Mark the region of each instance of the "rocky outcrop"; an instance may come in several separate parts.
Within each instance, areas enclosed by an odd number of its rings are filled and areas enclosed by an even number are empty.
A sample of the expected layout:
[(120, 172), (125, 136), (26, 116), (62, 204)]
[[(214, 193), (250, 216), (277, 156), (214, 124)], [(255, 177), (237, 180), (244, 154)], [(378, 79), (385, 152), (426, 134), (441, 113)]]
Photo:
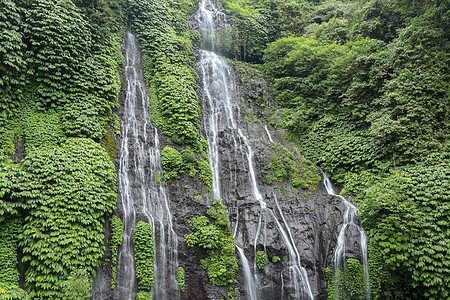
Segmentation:
[[(289, 286), (289, 264), (284, 260), (288, 255), (288, 249), (279, 228), (278, 222), (284, 218), (286, 224), (280, 224), (286, 229), (287, 224), (301, 259), (301, 265), (306, 268), (311, 289), (316, 299), (326, 299), (326, 281), (324, 269), (331, 264), (334, 250), (346, 207), (338, 197), (328, 195), (321, 181), (317, 187), (306, 190), (295, 188), (287, 181), (268, 185), (264, 177), (268, 172), (268, 162), (273, 155), (270, 142), (264, 127), (267, 112), (270, 108), (263, 109), (252, 102), (256, 95), (269, 93), (267, 83), (260, 78), (252, 81), (255, 86), (251, 89), (239, 89), (242, 100), (240, 104), (241, 118), (238, 120), (241, 128), (246, 128), (244, 135), (248, 136), (254, 152), (254, 163), (256, 167), (256, 177), (259, 189), (271, 213), (261, 213), (260, 203), (253, 197), (247, 159), (236, 146), (236, 142), (228, 129), (224, 128), (219, 134), (221, 191), (223, 200), (229, 211), (231, 231), (236, 231), (236, 244), (243, 248), (252, 269), (254, 267), (255, 251), (263, 250), (267, 253), (270, 261), (265, 271), (254, 270), (258, 278), (259, 299), (287, 299), (288, 294), (294, 300), (293, 287)], [(170, 194), (171, 208), (176, 224), (176, 231), (179, 237), (179, 262), (186, 270), (186, 291), (181, 295), (182, 299), (220, 299), (226, 295), (226, 289), (210, 286), (205, 271), (200, 267), (200, 259), (206, 255), (199, 249), (187, 249), (183, 241), (183, 235), (190, 232), (186, 225), (193, 216), (205, 213), (207, 208), (211, 203), (211, 197), (204, 192), (201, 200), (195, 200), (193, 196), (204, 188), (198, 180), (185, 174), (180, 180), (168, 181), (167, 186)], [(361, 250), (359, 246), (359, 231), (349, 229), (348, 234), (347, 257), (361, 259)], [(269, 131), (275, 143), (280, 143), (288, 147), (293, 147), (290, 143), (285, 141), (283, 131), (269, 126)], [(240, 292), (240, 299), (247, 299), (242, 265), (238, 277), (238, 285)], [(280, 257), (280, 262), (272, 263), (274, 256)], [(242, 83), (238, 78), (240, 87)]]
[[(294, 147), (285, 138), (283, 130), (270, 125), (276, 123), (276, 113), (271, 102), (270, 87), (259, 72), (254, 72), (246, 65), (246, 72), (236, 71), (237, 96), (239, 116), (236, 120), (254, 151), (253, 160), (257, 185), (267, 208), (261, 209), (261, 203), (254, 197), (249, 172), (248, 158), (229, 128), (223, 127), (218, 134), (220, 159), (221, 196), (229, 212), (231, 230), (235, 233), (236, 244), (243, 249), (256, 280), (258, 299), (264, 300), (283, 299), (306, 299), (306, 294), (295, 295), (296, 288), (292, 278), (289, 248), (286, 242), (286, 237), (294, 244), (300, 258), (300, 265), (305, 268), (310, 286), (315, 299), (326, 299), (326, 281), (324, 269), (332, 264), (332, 259), (339, 231), (342, 225), (345, 206), (338, 197), (328, 195), (322, 182), (305, 190), (294, 188), (289, 181), (277, 182), (269, 185), (265, 177), (270, 171), (268, 165), (272, 156), (277, 154), (273, 151), (274, 142), (288, 148)], [(179, 178), (165, 181), (165, 186), (173, 219), (173, 228), (177, 236), (178, 246), (178, 265), (184, 268), (186, 276), (185, 291), (180, 293), (180, 299), (226, 299), (228, 288), (211, 286), (206, 273), (199, 261), (207, 255), (204, 251), (196, 247), (188, 249), (184, 241), (184, 235), (190, 233), (188, 222), (197, 215), (204, 215), (212, 203), (212, 198), (198, 176), (190, 177), (186, 171)], [(97, 286), (93, 299), (113, 299), (115, 294), (108, 289), (111, 275), (107, 258), (109, 251), (98, 271)], [(361, 250), (359, 246), (359, 231), (350, 228), (347, 233), (346, 256), (361, 259)], [(237, 277), (239, 294), (235, 295), (235, 299), (248, 299), (243, 270), (240, 262), (240, 270)], [(270, 261), (264, 272), (255, 267), (255, 251), (265, 251)], [(173, 144), (172, 140), (160, 133), (160, 151), (167, 145), (182, 150), (182, 146)], [(202, 89), (200, 85), (198, 92), (201, 100)], [(274, 257), (280, 257), (279, 262), (274, 262)], [(272, 143), (268, 136), (268, 131), (274, 141)], [(119, 209), (116, 213), (120, 216), (123, 212)], [(297, 159), (302, 158), (297, 154)]]

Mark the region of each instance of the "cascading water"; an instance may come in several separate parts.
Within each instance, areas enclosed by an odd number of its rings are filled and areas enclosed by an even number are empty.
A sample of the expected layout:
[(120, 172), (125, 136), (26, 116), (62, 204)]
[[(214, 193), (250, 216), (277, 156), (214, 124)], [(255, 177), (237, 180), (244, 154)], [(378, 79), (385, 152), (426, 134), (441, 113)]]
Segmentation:
[[(343, 196), (336, 194), (330, 180), (322, 170), (322, 175), (324, 180), (324, 184), (328, 194), (339, 197), (345, 205), (346, 209), (344, 213), (343, 223), (340, 231), (338, 237), (336, 248), (333, 259), (333, 266), (336, 275), (336, 270), (343, 270), (345, 261), (346, 230), (351, 226), (357, 229), (360, 234), (360, 244), (362, 255), (363, 268), (364, 272), (365, 296), (366, 299), (370, 299), (370, 290), (368, 266), (367, 243), (367, 236), (362, 226), (355, 223), (355, 219), (358, 211), (358, 208), (352, 204)], [(336, 298), (339, 299), (339, 287), (336, 280)]]
[(176, 279), (177, 263), (177, 237), (172, 226), (172, 217), (169, 207), (169, 201), (164, 188), (159, 179), (162, 169), (160, 159), (159, 141), (157, 129), (152, 126), (148, 101), (141, 66), (139, 49), (134, 35), (128, 31), (126, 35), (126, 65), (124, 70), (127, 87), (125, 101), (121, 115), (122, 121), (122, 138), (120, 152), (121, 153), (118, 174), (118, 185), (119, 208), (123, 214), (124, 231), (122, 244), (119, 250), (117, 272), (117, 283), (113, 298), (123, 300), (136, 298), (137, 286), (134, 263), (134, 254), (132, 242), (132, 236), (134, 228), (139, 220), (143, 220), (153, 226), (155, 243), (155, 262), (154, 267), (155, 283), (151, 290), (152, 299), (179, 299), (180, 295)]
[[(239, 97), (233, 68), (227, 62), (212, 51), (201, 50), (197, 68), (202, 81), (203, 117), (207, 140), (210, 146), (208, 154), (213, 172), (213, 198), (223, 198), (222, 178), (220, 178), (221, 160), (221, 154), (219, 150), (219, 146), (224, 136), (233, 142), (233, 155), (243, 158), (247, 161), (248, 176), (245, 180), (249, 181), (254, 199), (259, 203), (260, 213), (258, 228), (254, 237), (254, 249), (255, 253), (261, 231), (262, 222), (263, 218), (266, 229), (267, 219), (273, 219), (279, 231), (288, 250), (290, 279), (295, 292), (291, 295), (291, 299), (314, 299), (308, 280), (306, 270), (301, 266), (300, 256), (288, 226), (280, 209), (275, 213), (269, 208), (259, 190), (254, 169), (253, 160), (254, 152), (243, 125), (239, 107)], [(213, 34), (217, 30), (214, 20), (223, 15), (207, 0), (203, 0), (195, 15), (200, 33), (210, 42), (204, 42), (203, 45), (208, 45), (210, 50), (214, 50)], [(236, 245), (239, 253), (244, 274), (246, 294), (246, 299), (255, 300), (259, 298), (260, 283), (258, 281), (255, 262), (252, 269), (244, 253), (243, 245)], [(237, 175), (229, 175), (237, 181)], [(235, 236), (238, 231), (238, 225), (236, 223)]]
[(265, 127), (264, 127), (270, 142), (273, 143), (274, 143), (274, 142), (270, 133), (266, 124)]

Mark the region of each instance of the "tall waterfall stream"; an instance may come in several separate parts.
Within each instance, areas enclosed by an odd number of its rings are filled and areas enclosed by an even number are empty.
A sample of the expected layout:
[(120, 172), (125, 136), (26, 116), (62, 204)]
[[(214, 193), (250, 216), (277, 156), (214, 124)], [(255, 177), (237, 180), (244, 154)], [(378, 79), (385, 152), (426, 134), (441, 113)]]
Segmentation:
[(117, 272), (117, 281), (114, 298), (122, 300), (135, 299), (137, 290), (134, 263), (134, 254), (132, 242), (132, 236), (134, 228), (139, 220), (143, 220), (153, 226), (155, 243), (155, 262), (154, 267), (155, 283), (152, 289), (152, 300), (166, 300), (179, 299), (180, 293), (176, 278), (177, 266), (177, 237), (172, 226), (172, 216), (170, 212), (168, 196), (161, 182), (155, 178), (162, 174), (162, 168), (160, 158), (158, 130), (152, 125), (148, 100), (141, 67), (139, 48), (135, 37), (129, 30), (126, 35), (126, 64), (125, 68), (126, 94), (122, 118), (122, 139), (120, 149), (121, 154), (118, 172), (118, 200), (119, 209), (123, 214), (124, 231), (122, 245), (119, 249)]
[[(226, 60), (215, 53), (214, 33), (231, 24), (226, 24), (227, 17), (208, 0), (203, 0), (194, 16), (203, 40), (196, 66), (200, 80), (200, 99), (203, 103), (203, 129), (209, 145), (208, 154), (213, 176), (212, 198), (222, 198), (225, 205), (234, 205), (229, 207), (236, 216), (231, 224), (240, 265), (244, 288), (241, 292), (240, 299), (256, 300), (264, 298), (264, 285), (261, 273), (256, 264), (256, 252), (271, 246), (268, 236), (268, 229), (278, 232), (280, 245), (286, 253), (282, 274), (274, 274), (280, 280), (275, 288), (280, 290), (278, 296), (295, 300), (314, 299), (317, 286), (312, 290), (306, 269), (301, 260), (303, 250), (299, 251), (296, 232), (291, 229), (292, 221), (286, 218), (282, 202), (277, 199), (277, 193), (266, 190), (263, 195), (257, 179), (254, 146), (241, 110), (242, 105), (234, 69)], [(134, 300), (138, 291), (136, 278), (132, 237), (135, 226), (141, 220), (153, 226), (155, 245), (155, 261), (154, 265), (155, 283), (151, 290), (152, 300), (175, 300), (181, 297), (176, 277), (178, 265), (178, 249), (177, 236), (173, 227), (168, 195), (164, 186), (157, 178), (163, 174), (160, 157), (160, 144), (158, 131), (152, 124), (147, 94), (145, 86), (138, 43), (135, 36), (128, 29), (125, 39), (126, 64), (124, 70), (126, 85), (125, 99), (119, 113), (122, 121), (122, 135), (118, 168), (118, 212), (124, 223), (123, 241), (118, 254), (116, 287), (112, 293), (112, 298), (119, 300)], [(355, 222), (357, 208), (341, 196), (336, 194), (328, 178), (323, 172), (324, 184), (328, 194), (340, 198), (345, 206), (342, 223), (332, 261), (334, 270), (342, 269), (345, 261), (346, 230), (351, 227), (359, 231), (365, 281), (366, 299), (370, 299), (367, 260), (367, 237), (362, 227)], [(236, 203), (229, 203), (230, 189), (239, 186), (249, 193), (238, 197), (256, 204), (254, 209), (255, 227), (249, 231), (245, 224), (247, 209)], [(102, 300), (109, 299), (108, 292), (110, 284), (104, 273), (100, 272), (94, 288), (94, 299)], [(269, 143), (274, 143), (268, 127), (264, 126), (263, 130)], [(224, 145), (232, 149), (223, 154)], [(226, 169), (222, 164), (225, 160), (229, 164)], [(314, 264), (314, 273), (308, 275), (313, 276), (318, 270)], [(336, 285), (337, 297), (340, 289)], [(241, 164), (231, 166), (235, 161)]]
[[(290, 278), (295, 289), (293, 299), (314, 299), (305, 269), (301, 265), (300, 254), (297, 249), (288, 226), (280, 209), (275, 212), (268, 208), (260, 192), (256, 178), (253, 158), (254, 154), (249, 137), (245, 134), (246, 130), (240, 125), (243, 117), (240, 112), (239, 105), (240, 100), (237, 90), (234, 70), (225, 60), (212, 51), (201, 50), (197, 69), (199, 70), (203, 89), (203, 111), (204, 127), (207, 133), (207, 140), (210, 146), (208, 154), (213, 172), (213, 198), (219, 198), (223, 196), (220, 175), (220, 154), (218, 148), (221, 134), (226, 133), (234, 142), (235, 155), (247, 158), (248, 179), (251, 184), (253, 198), (260, 204), (260, 214), (257, 232), (254, 237), (254, 252), (252, 256), (256, 258), (256, 246), (259, 242), (260, 235), (265, 236), (264, 232), (267, 219), (273, 218), (288, 250)], [(245, 279), (246, 299), (255, 300), (259, 299), (261, 283), (258, 278), (258, 274), (255, 260), (250, 264), (243, 249), (244, 245), (236, 244), (240, 257)], [(216, 32), (215, 19), (222, 13), (216, 9), (212, 3), (207, 0), (203, 0), (196, 15), (200, 28), (200, 33), (207, 39)], [(213, 38), (202, 44), (209, 45), (210, 50), (214, 50)], [(236, 224), (235, 237), (240, 233), (238, 224)]]

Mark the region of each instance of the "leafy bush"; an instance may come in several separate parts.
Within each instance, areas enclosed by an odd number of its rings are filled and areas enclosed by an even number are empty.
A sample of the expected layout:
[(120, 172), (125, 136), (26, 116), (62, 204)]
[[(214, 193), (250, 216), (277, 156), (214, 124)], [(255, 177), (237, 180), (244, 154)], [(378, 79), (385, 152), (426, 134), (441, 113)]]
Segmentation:
[(209, 218), (205, 216), (198, 216), (192, 219), (189, 223), (194, 232), (184, 236), (187, 246), (192, 247), (196, 245), (206, 250), (208, 257), (200, 261), (203, 268), (208, 270), (208, 277), (211, 283), (216, 286), (229, 285), (236, 283), (236, 276), (238, 269), (237, 260), (234, 255), (235, 252), (234, 239), (228, 226), (229, 224), (228, 213), (225, 207), (221, 203), (221, 199), (214, 199), (214, 206), (207, 211)]
[(133, 242), (135, 254), (136, 276), (138, 283), (138, 288), (141, 289), (148, 290), (153, 286), (154, 282), (154, 259), (155, 251), (153, 233), (153, 227), (149, 224), (142, 221), (139, 221), (135, 228), (133, 232)]
[(161, 160), (163, 168), (165, 169), (164, 176), (165, 179), (178, 178), (178, 172), (180, 172), (183, 167), (183, 158), (181, 154), (175, 149), (169, 146), (166, 146), (161, 152)]
[(151, 300), (151, 294), (148, 292), (141, 291), (137, 293), (137, 295), (136, 300)]
[(185, 272), (183, 267), (179, 267), (177, 271), (177, 281), (179, 286), (182, 292), (183, 291), (184, 293), (185, 287)]
[(265, 271), (265, 268), (269, 261), (267, 254), (263, 251), (257, 251), (255, 257), (256, 264), (259, 270), (261, 271)]
[[(450, 241), (450, 237), (446, 229), (449, 225), (447, 221), (450, 211), (448, 187), (450, 183), (450, 161), (445, 161), (439, 164), (428, 166), (420, 165), (404, 168), (403, 172), (396, 172), (372, 185), (358, 198), (363, 225), (371, 238), (371, 251), (376, 251), (380, 256), (370, 253), (370, 257), (376, 257), (371, 271), (377, 273), (379, 269), (390, 270), (390, 275), (385, 274), (376, 276), (376, 286), (378, 291), (380, 286), (389, 286), (393, 285), (405, 295), (412, 298), (423, 297), (441, 299), (449, 296), (450, 282), (449, 254), (447, 245)], [(397, 287), (402, 286), (405, 288), (401, 290)], [(392, 288), (385, 292), (392, 292)]]
[(115, 210), (116, 200), (116, 184), (114, 166), (101, 146), (88, 139), (70, 138), (60, 146), (46, 151), (34, 151), (24, 159), (16, 176), (20, 176), (17, 183), (8, 193), (9, 197), (22, 198), (27, 210), (23, 228), (19, 236), (24, 255), (22, 261), (31, 263), (26, 273), (26, 285), (31, 297), (61, 297), (65, 281), (73, 269), (85, 269), (89, 275), (99, 265), (104, 249), (103, 234), (104, 228), (103, 224), (105, 216)]
[(92, 281), (86, 272), (82, 270), (77, 271), (72, 273), (68, 278), (65, 283), (63, 291), (63, 299), (72, 300), (85, 300), (91, 297), (90, 291), (92, 288)]
[(0, 300), (29, 300), (31, 299), (26, 291), (22, 290), (24, 289), (19, 288), (17, 284), (11, 284), (5, 283), (0, 281)]
[(124, 227), (123, 222), (117, 216), (113, 216), (110, 221), (111, 221), (111, 240), (110, 244), (111, 258), (112, 271), (111, 280), (111, 288), (114, 289), (115, 287), (117, 270), (116, 266), (117, 262), (118, 250), (119, 246), (122, 244)]
[(332, 267), (327, 267), (325, 270), (327, 281), (327, 292), (328, 294), (327, 299), (331, 300), (338, 299), (359, 299), (361, 300), (366, 299), (364, 284), (363, 267), (359, 261), (352, 258), (347, 258), (343, 270), (337, 270), (333, 271)]

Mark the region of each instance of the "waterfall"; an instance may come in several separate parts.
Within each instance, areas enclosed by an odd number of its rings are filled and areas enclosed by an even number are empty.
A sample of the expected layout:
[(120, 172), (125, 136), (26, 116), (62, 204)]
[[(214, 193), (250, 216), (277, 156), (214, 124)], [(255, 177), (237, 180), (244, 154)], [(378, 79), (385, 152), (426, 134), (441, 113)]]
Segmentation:
[[(262, 220), (264, 216), (265, 229), (267, 223), (266, 219), (273, 219), (288, 250), (289, 256), (289, 267), (290, 276), (289, 280), (296, 291), (291, 299), (314, 299), (308, 280), (306, 270), (301, 266), (300, 255), (296, 247), (295, 242), (280, 208), (276, 214), (270, 209), (260, 192), (256, 178), (254, 163), (254, 152), (249, 138), (246, 134), (244, 123), (239, 109), (240, 99), (236, 84), (234, 70), (225, 60), (214, 53), (214, 34), (217, 30), (216, 20), (223, 20), (223, 14), (216, 9), (208, 0), (203, 0), (194, 16), (196, 20), (203, 38), (210, 42), (205, 43), (211, 51), (200, 50), (197, 68), (201, 79), (203, 107), (203, 113), (204, 127), (209, 147), (208, 155), (213, 173), (213, 198), (224, 198), (223, 184), (221, 176), (221, 159), (220, 144), (225, 138), (233, 143), (232, 155), (239, 157), (236, 161), (246, 161), (246, 166), (239, 166), (239, 168), (246, 168), (248, 177), (244, 179), (250, 184), (253, 199), (259, 204), (260, 214), (257, 232), (253, 238), (255, 255), (261, 228)], [(246, 295), (247, 299), (254, 300), (259, 299), (260, 291), (255, 260), (252, 269), (243, 250), (244, 245), (236, 245), (244, 274)], [(230, 174), (230, 178), (236, 179), (238, 175)], [(238, 230), (237, 222), (234, 232), (235, 237)], [(270, 134), (268, 133), (270, 141), (272, 141)]]
[[(338, 236), (336, 248), (333, 258), (333, 266), (336, 275), (336, 270), (343, 270), (345, 261), (346, 229), (351, 226), (357, 229), (360, 235), (360, 245), (362, 253), (362, 258), (364, 275), (365, 293), (365, 299), (370, 299), (370, 290), (368, 266), (367, 236), (361, 225), (355, 223), (355, 219), (358, 211), (358, 208), (352, 204), (343, 196), (336, 194), (330, 180), (322, 170), (322, 174), (324, 181), (324, 183), (327, 193), (340, 198), (346, 207), (344, 214), (342, 226)], [(339, 300), (339, 287), (336, 285), (336, 296)]]
[(126, 95), (121, 114), (122, 124), (122, 137), (120, 149), (121, 153), (118, 170), (118, 184), (119, 210), (123, 215), (124, 228), (122, 245), (119, 249), (117, 271), (117, 281), (114, 299), (131, 300), (136, 298), (137, 287), (132, 239), (133, 230), (139, 220), (143, 220), (153, 226), (155, 243), (155, 262), (154, 267), (155, 283), (151, 290), (152, 299), (156, 300), (179, 299), (180, 295), (176, 279), (177, 263), (177, 238), (172, 225), (172, 217), (169, 207), (169, 200), (162, 182), (158, 179), (162, 171), (160, 156), (158, 131), (151, 123), (150, 110), (141, 67), (140, 54), (136, 38), (131, 32), (127, 31), (126, 38), (126, 63), (124, 71), (126, 82)]
[(273, 143), (274, 143), (274, 142), (270, 133), (266, 124), (264, 127), (267, 135), (269, 139), (270, 142)]

